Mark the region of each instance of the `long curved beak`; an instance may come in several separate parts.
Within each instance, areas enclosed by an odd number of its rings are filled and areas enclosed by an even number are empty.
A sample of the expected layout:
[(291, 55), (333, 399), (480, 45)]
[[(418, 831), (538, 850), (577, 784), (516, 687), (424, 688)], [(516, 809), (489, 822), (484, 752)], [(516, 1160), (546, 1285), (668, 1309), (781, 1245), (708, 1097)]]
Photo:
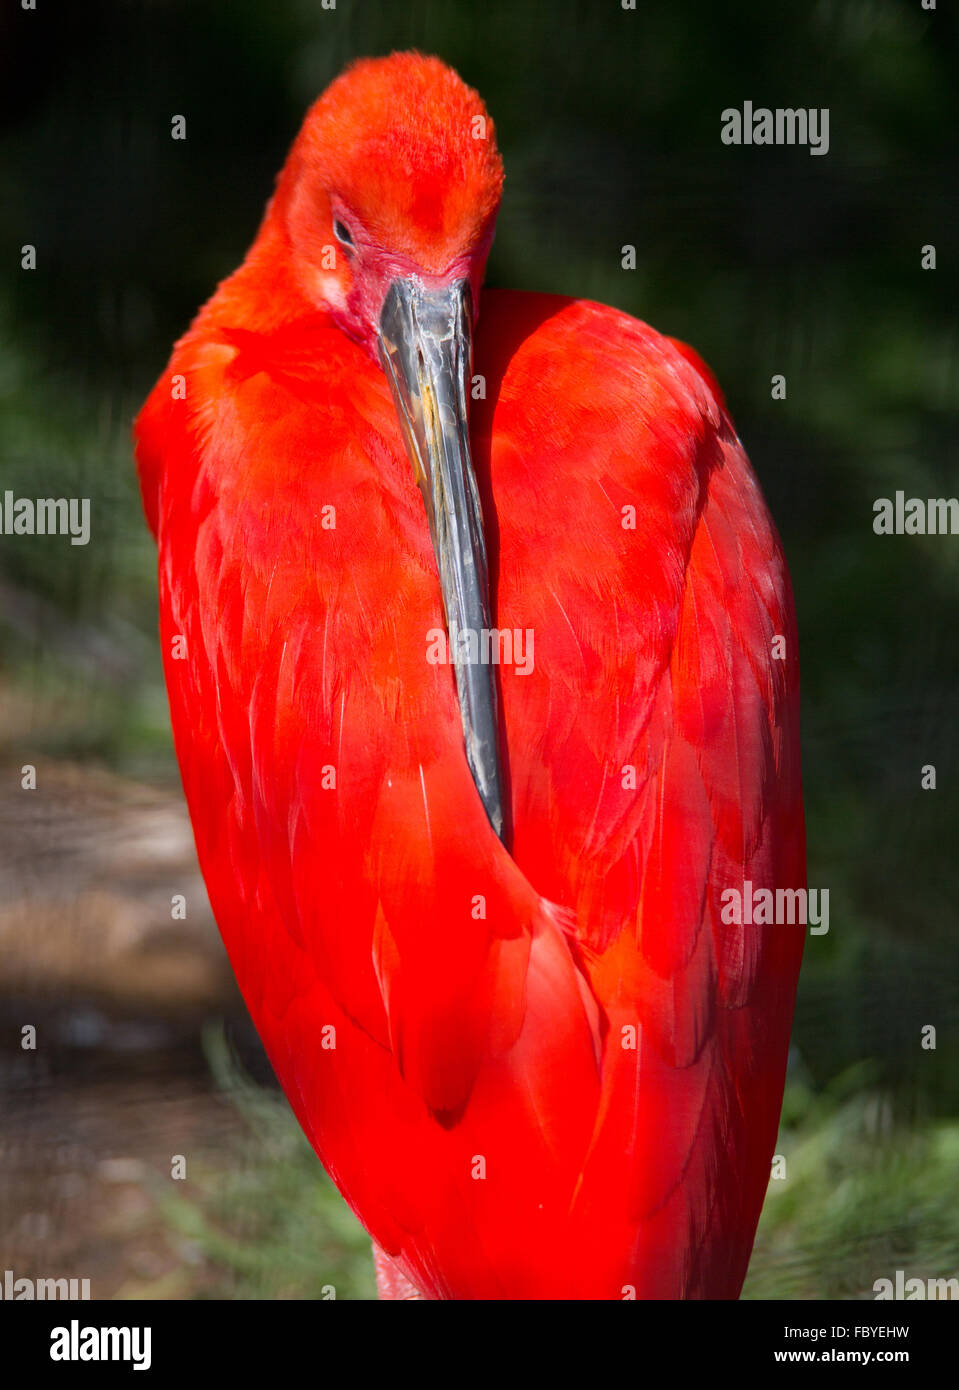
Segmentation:
[[(379, 354), (391, 389), (415, 476), (425, 504), (440, 581), (468, 763), (491, 824), (499, 837), (503, 837), (503, 801), (497, 741), (497, 697), (493, 665), (481, 657), (492, 649), (484, 637), (491, 628), (487, 559), (481, 508), (470, 454), (467, 404), (472, 362), (471, 297), (468, 280), (458, 280), (439, 290), (429, 290), (413, 279), (397, 279), (389, 286), (379, 322)], [(476, 660), (464, 656), (463, 645)]]

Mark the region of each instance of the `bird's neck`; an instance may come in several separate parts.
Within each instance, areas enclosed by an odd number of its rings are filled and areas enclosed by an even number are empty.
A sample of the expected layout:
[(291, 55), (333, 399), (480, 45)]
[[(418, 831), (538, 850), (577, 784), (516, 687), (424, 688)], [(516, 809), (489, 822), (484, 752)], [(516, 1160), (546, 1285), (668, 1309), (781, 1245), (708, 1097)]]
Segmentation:
[(294, 273), (289, 237), (273, 201), (268, 207), (259, 231), (242, 265), (218, 287), (217, 291), (201, 312), (197, 325), (212, 328), (233, 326), (240, 322), (247, 331), (269, 334), (306, 317), (328, 316), (327, 312), (308, 299)]

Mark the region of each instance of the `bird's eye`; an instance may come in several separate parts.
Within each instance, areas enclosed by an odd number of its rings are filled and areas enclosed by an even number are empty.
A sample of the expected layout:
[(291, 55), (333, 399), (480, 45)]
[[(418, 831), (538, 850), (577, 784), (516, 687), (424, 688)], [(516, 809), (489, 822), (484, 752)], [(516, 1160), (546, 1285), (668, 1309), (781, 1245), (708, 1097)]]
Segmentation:
[(345, 247), (352, 248), (354, 244), (352, 236), (348, 227), (339, 219), (335, 219), (333, 225), (334, 234), (337, 238)]

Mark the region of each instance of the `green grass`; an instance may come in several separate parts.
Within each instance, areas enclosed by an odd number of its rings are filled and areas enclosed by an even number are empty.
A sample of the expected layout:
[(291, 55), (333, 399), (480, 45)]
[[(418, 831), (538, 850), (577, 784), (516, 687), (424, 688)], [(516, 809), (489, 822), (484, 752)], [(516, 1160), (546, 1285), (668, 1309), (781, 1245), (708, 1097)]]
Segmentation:
[(786, 1158), (786, 1179), (771, 1181), (743, 1297), (753, 1299), (872, 1299), (874, 1282), (904, 1269), (906, 1277), (959, 1277), (959, 1208), (955, 1201), (956, 1175), (959, 1170), (959, 1122), (942, 1120), (915, 1127), (895, 1120), (892, 1096), (869, 1084), (863, 1068), (852, 1068), (818, 1095), (799, 1082), (788, 1087), (777, 1151)]
[(359, 1299), (376, 1297), (370, 1240), (325, 1173), (282, 1095), (250, 1080), (231, 1054), (221, 1028), (209, 1028), (205, 1042), (215, 1078), (239, 1110), (245, 1122), (245, 1134), (239, 1142), (233, 1162), (222, 1167), (207, 1166), (191, 1174), (191, 1196), (171, 1195), (169, 1183), (157, 1184), (154, 1194), (172, 1233), (200, 1253), (214, 1277), (206, 1295), (226, 1299)]

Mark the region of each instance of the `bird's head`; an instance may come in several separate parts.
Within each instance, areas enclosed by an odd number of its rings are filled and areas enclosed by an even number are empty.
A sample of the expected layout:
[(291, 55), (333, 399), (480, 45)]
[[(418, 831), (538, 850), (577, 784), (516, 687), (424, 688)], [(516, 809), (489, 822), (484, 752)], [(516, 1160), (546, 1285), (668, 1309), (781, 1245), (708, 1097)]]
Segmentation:
[(394, 281), (415, 284), (431, 292), (448, 292), (454, 284), (468, 287), (474, 317), (504, 179), (493, 126), (482, 99), (439, 59), (401, 52), (385, 58), (360, 60), (338, 77), (311, 108), (292, 149), (278, 191), (297, 283), (308, 300), (330, 312), (338, 324), (376, 360), (379, 354), (382, 312)]
[[(472, 365), (472, 330), (504, 178), (491, 121), (480, 97), (440, 60), (411, 53), (355, 63), (327, 89), (310, 111), (281, 176), (273, 209), (284, 225), (289, 268), (306, 300), (324, 311), (381, 366), (388, 380), (416, 481), (423, 496), (449, 629), (462, 633), (491, 628), (483, 519), (470, 455), (468, 411)], [(456, 684), (468, 761), (493, 828), (502, 835), (503, 813), (498, 752), (496, 684), (491, 666), (456, 665)]]

